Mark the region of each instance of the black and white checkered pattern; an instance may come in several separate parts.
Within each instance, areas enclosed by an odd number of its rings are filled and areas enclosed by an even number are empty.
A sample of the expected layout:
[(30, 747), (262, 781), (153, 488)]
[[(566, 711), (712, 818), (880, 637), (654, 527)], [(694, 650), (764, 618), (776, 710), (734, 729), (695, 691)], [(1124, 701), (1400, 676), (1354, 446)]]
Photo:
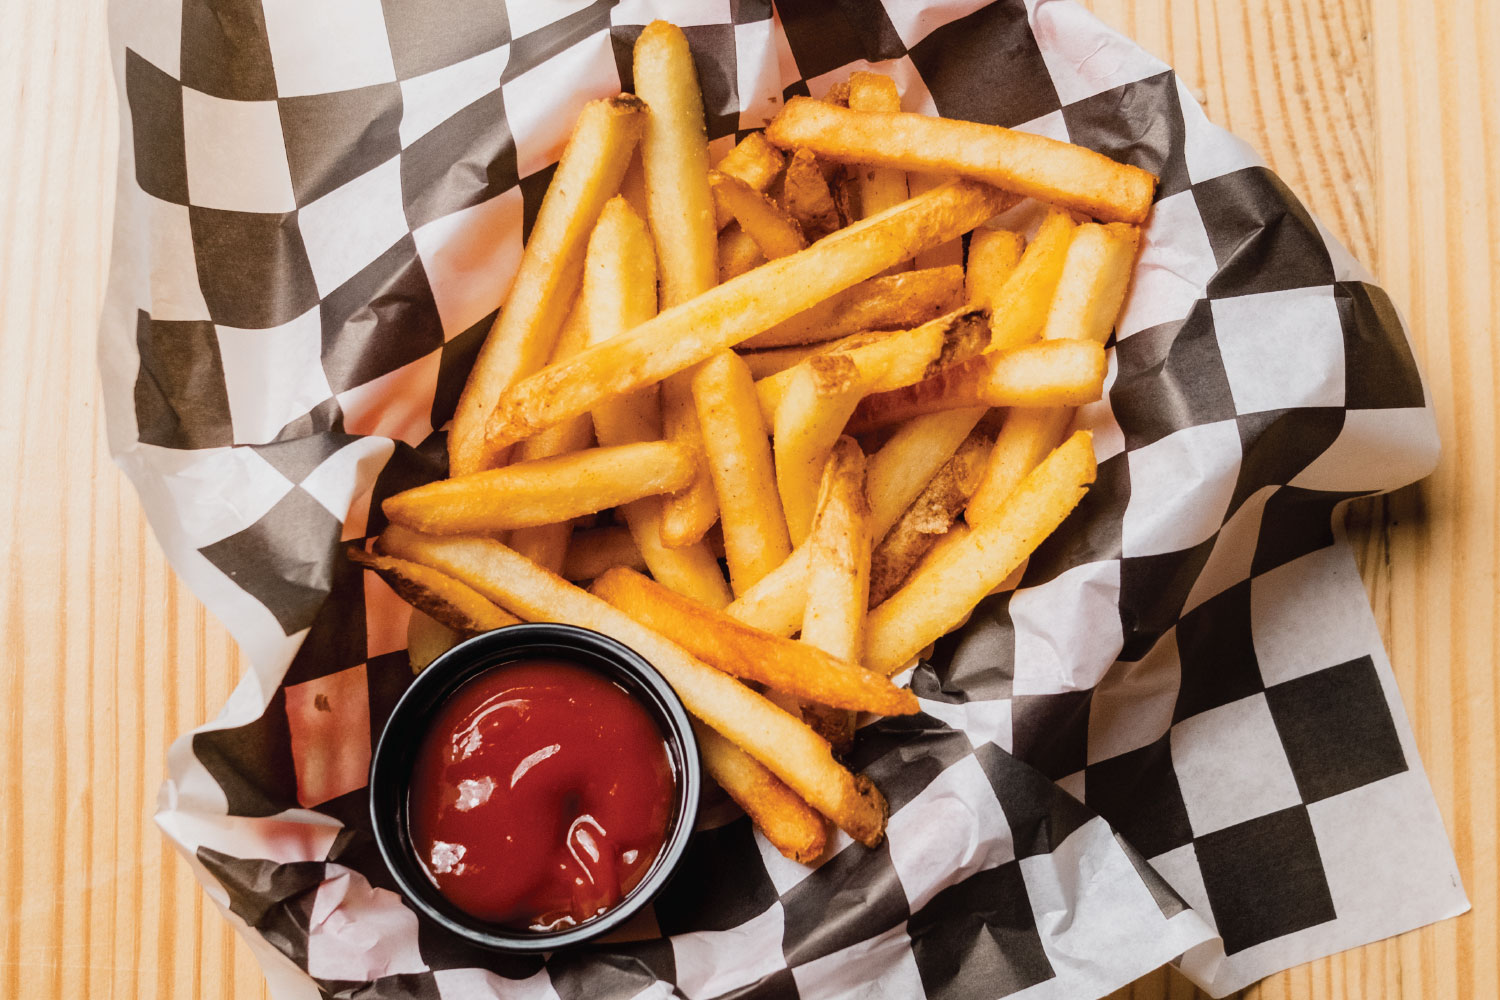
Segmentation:
[[(1168, 960), (1217, 994), (1289, 965), (1461, 912), (1464, 895), (1349, 550), (1330, 526), (1339, 503), (1425, 476), (1437, 452), (1430, 406), (1399, 318), (1386, 295), (1243, 144), (1210, 125), (1168, 68), (1064, 0), (816, 3), (529, 0), (116, 0), (114, 48), (126, 125), (116, 251), (100, 342), (112, 444), (176, 569), (244, 644), (253, 671), (217, 718), (173, 747), (160, 822), (257, 952), (279, 997), (1099, 997)], [(816, 871), (785, 861), (740, 818), (702, 831), (640, 940), (542, 960), (506, 959), (467, 948), (406, 909), (372, 847), (363, 792), (372, 737), (408, 681), (405, 606), (375, 577), (338, 558), (339, 543), (379, 532), (381, 498), (445, 472), (442, 434), (580, 105), (630, 86), (630, 48), (642, 25), (658, 16), (681, 23), (697, 56), (715, 148), (764, 123), (790, 94), (818, 93), (866, 65), (894, 75), (908, 109), (1025, 128), (1090, 146), (1160, 174), (1161, 187), (1112, 352), (1107, 397), (1078, 418), (1095, 432), (1100, 479), (1069, 523), (1032, 558), (1019, 590), (993, 597), (912, 676), (925, 713), (866, 726), (855, 753), (892, 802), (888, 843), (873, 852), (843, 840)]]

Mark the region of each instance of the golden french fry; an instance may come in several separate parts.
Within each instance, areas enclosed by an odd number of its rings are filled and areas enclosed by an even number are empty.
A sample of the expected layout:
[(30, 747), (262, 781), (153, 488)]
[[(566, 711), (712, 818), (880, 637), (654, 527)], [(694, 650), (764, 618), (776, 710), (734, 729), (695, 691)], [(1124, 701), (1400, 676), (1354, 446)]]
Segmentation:
[(377, 573), (395, 593), (419, 612), (464, 636), (472, 635), (517, 623), (519, 619), (490, 601), (463, 583), (424, 565), (368, 551), (351, 545), (345, 549), (348, 560)]
[(825, 300), (745, 341), (744, 346), (751, 349), (820, 343), (863, 331), (885, 329), (907, 329), (936, 318), (961, 306), (964, 295), (964, 275), (961, 267), (956, 264), (948, 267), (925, 269), (873, 278)]
[(713, 171), (708, 176), (717, 203), (736, 220), (741, 230), (750, 236), (766, 259), (775, 259), (795, 253), (808, 245), (799, 224), (765, 195), (736, 178)]
[(991, 352), (954, 365), (921, 382), (889, 392), (870, 395), (860, 402), (848, 425), (848, 434), (861, 434), (927, 413), (979, 405), (1002, 406), (1077, 406), (1101, 398), (1107, 362), (1101, 344), (1072, 340), (1056, 340), (1036, 343), (1002, 352)]
[(928, 550), (952, 527), (977, 485), (995, 437), (981, 425), (971, 432), (952, 457), (938, 472), (887, 533), (872, 554), (869, 599), (872, 605), (880, 604), (898, 589)]
[(1078, 227), (1070, 243), (1042, 333), (1045, 339), (1075, 338), (1105, 343), (1109, 337), (1126, 295), (1139, 242), (1139, 228), (1121, 223), (1107, 225), (1087, 224)]
[[(554, 572), (559, 571), (563, 563), (573, 528), (571, 519), (548, 524), (516, 529), (509, 538), (508, 544), (519, 553)], [(518, 458), (521, 463), (580, 451), (588, 447), (593, 435), (592, 421), (586, 414), (557, 425), (522, 443), (518, 450)], [(581, 296), (571, 309), (560, 333), (551, 360), (560, 360), (575, 353), (587, 344), (588, 339), (585, 312), (580, 306)]]
[[(929, 248), (916, 256), (913, 261), (915, 268), (924, 269), (961, 265), (963, 258), (962, 242), (957, 237)], [(952, 181), (954, 175), (914, 172), (907, 175), (908, 188), (911, 195), (915, 196)]]
[(996, 294), (997, 303), (992, 318), (991, 348), (995, 350), (1007, 350), (1033, 342), (1041, 337), (1076, 227), (1067, 212), (1053, 208), (1048, 213), (1019, 263)]
[(821, 816), (783, 782), (762, 765), (714, 730), (694, 719), (693, 726), (705, 770), (745, 812), (770, 843), (788, 859), (809, 865), (822, 854), (826, 845), (825, 823)]
[(813, 154), (805, 150), (796, 150), (787, 162), (783, 185), (782, 202), (787, 212), (795, 219), (809, 240), (820, 239), (840, 227), (839, 214), (827, 182)]
[(865, 662), (869, 669), (890, 675), (905, 666), (924, 647), (952, 629), (1055, 530), (1080, 501), (1097, 474), (1090, 433), (1081, 430), (1058, 448), (1020, 484), (991, 524), (974, 527), (962, 542), (946, 550), (944, 560), (929, 562), (889, 599), (871, 611), (867, 623)]
[(824, 464), (864, 392), (860, 370), (848, 354), (828, 354), (812, 357), (797, 367), (774, 416), (773, 435), (776, 481), (792, 542), (799, 546), (811, 528)]
[(851, 661), (841, 660), (814, 646), (762, 632), (672, 591), (642, 575), (623, 568), (612, 570), (595, 580), (589, 591), (708, 665), (740, 679), (755, 681), (775, 690), (833, 706), (890, 715), (915, 713), (918, 709), (915, 695)]
[(591, 410), (601, 400), (650, 385), (770, 327), (920, 251), (924, 247), (966, 231), (1004, 207), (1006, 196), (986, 186), (960, 181), (908, 201), (877, 216), (856, 223), (795, 254), (771, 261), (557, 365), (552, 365), (512, 386), (496, 406), (489, 423), (491, 442), (498, 447), (521, 440), (577, 414)]
[[(721, 174), (736, 178), (757, 191), (765, 192), (781, 173), (785, 161), (782, 153), (766, 141), (762, 133), (757, 131), (750, 133), (713, 166)], [(721, 205), (717, 207), (717, 227), (723, 230), (733, 218)]]
[(981, 181), (1005, 190), (1087, 214), (1104, 221), (1143, 222), (1150, 208), (1157, 178), (1142, 169), (1116, 162), (1092, 150), (1037, 135), (979, 123), (930, 117), (913, 113), (854, 112), (807, 98), (792, 97), (765, 130), (767, 140), (784, 149), (805, 147), (823, 159), (847, 163), (866, 163), (920, 172), (955, 175)]
[(392, 496), (382, 503), (382, 512), (395, 523), (433, 534), (486, 533), (554, 523), (682, 488), (693, 478), (695, 468), (692, 456), (685, 449), (667, 442), (643, 442), (590, 449), (429, 483)]
[(720, 233), (718, 254), (719, 266), (719, 279), (722, 283), (749, 271), (765, 262), (766, 258), (755, 241), (736, 224), (731, 223)]
[[(851, 165), (861, 217), (868, 217), (908, 198), (907, 178), (905, 172), (899, 169), (861, 164)], [(890, 77), (870, 72), (858, 71), (850, 75), (848, 106), (853, 111), (900, 112), (900, 98), (894, 82)]]
[(413, 673), (419, 673), (434, 660), (464, 639), (464, 634), (445, 625), (424, 613), (414, 608), (409, 619), (407, 632), (408, 656)]
[(871, 511), (871, 532), (874, 543), (878, 545), (902, 514), (916, 499), (929, 482), (950, 459), (987, 411), (987, 407), (951, 410), (919, 416), (905, 423), (869, 460), (866, 479), (866, 494)]
[(1006, 499), (1030, 471), (1034, 468), (1062, 441), (1073, 416), (1072, 408), (1060, 407), (1039, 408), (1015, 407), (1009, 410), (979, 482), (968, 502), (964, 517), (973, 525), (990, 524)]
[(585, 243), (605, 201), (614, 195), (645, 126), (644, 103), (630, 94), (591, 102), (584, 107), (542, 203), (510, 291), (472, 369), (459, 400), (448, 438), (450, 474), (463, 476), (503, 462), (506, 445), (486, 443), (486, 421), (498, 398), (519, 380), (538, 370), (545, 362), (579, 284)]
[[(643, 29), (634, 47), (634, 84), (638, 96), (647, 103), (647, 124), (641, 147), (646, 184), (649, 226), (654, 239), (659, 267), (660, 308), (669, 309), (702, 293), (718, 284), (717, 233), (714, 199), (708, 184), (709, 162), (703, 104), (694, 63), (686, 37), (679, 27), (658, 19)], [(691, 394), (691, 374), (683, 373), (666, 379), (660, 392), (664, 439), (688, 449), (694, 460), (697, 472), (688, 488), (662, 501), (663, 544), (676, 549), (698, 541), (719, 516)]]
[(649, 209), (645, 173), (641, 152), (639, 147), (631, 158), (620, 184), (619, 193), (642, 218), (647, 218)]
[[(857, 663), (863, 655), (865, 620), (869, 597), (871, 554), (869, 510), (865, 495), (865, 457), (853, 439), (841, 438), (835, 445), (824, 471), (813, 528), (808, 538), (809, 568), (806, 605), (800, 640), (840, 660)], [(855, 717), (851, 711), (813, 702), (802, 705), (803, 717), (841, 753), (852, 747)]]
[[(589, 243), (584, 282), (584, 300), (588, 316), (591, 342), (595, 345), (619, 336), (656, 314), (655, 258), (645, 224), (621, 198), (606, 204)], [(668, 587), (720, 608), (732, 599), (716, 560), (702, 542), (677, 548), (667, 548), (662, 539), (662, 503), (653, 496), (624, 505), (620, 511), (641, 554), (653, 576)], [(601, 401), (592, 412), (596, 435), (603, 446), (618, 445), (653, 440), (661, 433), (656, 385)]]
[(805, 612), (809, 569), (808, 550), (805, 544), (796, 548), (786, 560), (724, 608), (725, 614), (742, 623), (777, 636), (789, 637), (800, 630)]
[(848, 81), (843, 81), (832, 84), (825, 94), (818, 99), (833, 105), (845, 108), (849, 107), (850, 86)]
[(875, 847), (883, 838), (888, 809), (883, 796), (868, 778), (854, 775), (835, 761), (827, 743), (799, 721), (725, 673), (702, 663), (679, 646), (602, 600), (529, 562), (498, 542), (486, 538), (425, 536), (393, 525), (382, 537), (382, 545), (393, 555), (427, 565), (455, 577), (527, 621), (555, 621), (595, 630), (626, 644), (646, 658), (671, 685), (689, 711), (760, 762), (812, 806), (862, 843)]
[(1012, 231), (978, 227), (971, 233), (965, 281), (968, 304), (989, 309), (992, 314), (1005, 306), (999, 293), (1018, 265), (1025, 248), (1024, 236)]
[(608, 525), (577, 531), (572, 537), (560, 575), (572, 581), (592, 580), (609, 569), (620, 566), (642, 571), (646, 570), (646, 564), (627, 526)]
[(715, 491), (719, 499), (723, 536), (732, 589), (738, 596), (785, 560), (792, 550), (777, 488), (767, 426), (760, 413), (755, 388), (745, 363), (731, 352), (725, 350), (700, 365), (694, 378), (693, 389)]

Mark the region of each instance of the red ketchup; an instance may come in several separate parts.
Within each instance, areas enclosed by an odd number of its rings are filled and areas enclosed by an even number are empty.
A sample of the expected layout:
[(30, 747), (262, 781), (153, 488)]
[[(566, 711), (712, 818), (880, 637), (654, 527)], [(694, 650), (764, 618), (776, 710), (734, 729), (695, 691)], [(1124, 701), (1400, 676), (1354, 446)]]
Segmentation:
[(408, 822), (413, 846), (431, 881), (450, 902), (474, 917), (514, 928), (557, 930), (573, 926), (612, 908), (645, 876), (663, 844), (673, 808), (675, 778), (662, 733), (651, 716), (630, 694), (602, 675), (572, 663), (550, 660), (526, 660), (494, 667), (464, 684), (438, 710), (417, 754), (408, 798)]

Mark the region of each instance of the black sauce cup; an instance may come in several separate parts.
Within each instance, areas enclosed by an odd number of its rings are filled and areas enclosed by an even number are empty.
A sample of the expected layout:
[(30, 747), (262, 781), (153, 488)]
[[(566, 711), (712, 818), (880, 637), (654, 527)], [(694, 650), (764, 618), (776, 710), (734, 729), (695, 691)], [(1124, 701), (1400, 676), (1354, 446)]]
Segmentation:
[[(369, 783), (371, 817), (377, 847), (406, 899), (421, 912), (463, 939), (494, 950), (515, 953), (549, 952), (595, 940), (622, 926), (665, 886), (683, 855), (694, 826), (702, 780), (698, 749), (687, 714), (675, 693), (645, 657), (610, 637), (579, 627), (555, 623), (532, 623), (510, 626), (473, 637), (434, 660), (405, 691), (387, 721), (372, 756)], [(440, 894), (425, 872), (411, 842), (407, 817), (408, 791), (417, 750), (438, 707), (468, 681), (492, 667), (531, 658), (560, 659), (591, 669), (620, 684), (650, 713), (662, 734), (675, 777), (674, 809), (661, 850), (648, 872), (617, 906), (574, 927), (552, 932), (532, 932), (488, 923), (461, 910)]]

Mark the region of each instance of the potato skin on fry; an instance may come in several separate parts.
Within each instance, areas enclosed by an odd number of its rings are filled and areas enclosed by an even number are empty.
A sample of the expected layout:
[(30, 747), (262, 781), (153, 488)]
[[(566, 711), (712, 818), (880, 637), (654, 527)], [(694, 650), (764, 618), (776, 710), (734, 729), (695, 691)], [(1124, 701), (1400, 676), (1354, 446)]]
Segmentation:
[(414, 608), (446, 627), (466, 636), (519, 623), (519, 619), (491, 602), (460, 581), (420, 564), (368, 551), (352, 545), (345, 550), (348, 560), (378, 573), (395, 593)]

